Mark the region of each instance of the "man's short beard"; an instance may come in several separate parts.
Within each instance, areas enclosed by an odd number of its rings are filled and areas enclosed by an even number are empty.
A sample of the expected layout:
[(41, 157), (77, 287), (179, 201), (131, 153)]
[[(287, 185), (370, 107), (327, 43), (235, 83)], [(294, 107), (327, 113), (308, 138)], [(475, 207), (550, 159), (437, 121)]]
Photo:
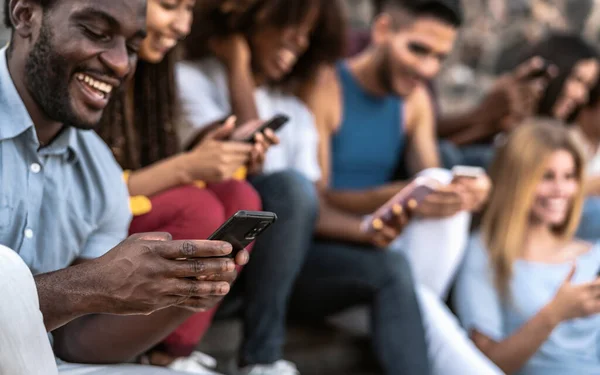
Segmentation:
[(89, 129), (97, 124), (87, 124), (77, 116), (72, 107), (69, 91), (70, 75), (68, 69), (69, 63), (55, 52), (53, 43), (54, 35), (44, 16), (39, 36), (25, 63), (25, 85), (30, 94), (48, 119), (62, 123), (66, 126), (71, 126), (83, 129)]
[(377, 73), (377, 78), (382, 88), (389, 94), (394, 93), (393, 77), (390, 47), (385, 45), (382, 49), (379, 55)]

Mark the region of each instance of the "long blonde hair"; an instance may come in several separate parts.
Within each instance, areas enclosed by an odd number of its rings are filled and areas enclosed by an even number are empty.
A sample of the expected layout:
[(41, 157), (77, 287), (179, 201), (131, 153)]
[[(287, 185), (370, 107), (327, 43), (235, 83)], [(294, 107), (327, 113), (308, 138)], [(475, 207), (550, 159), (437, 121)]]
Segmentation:
[(566, 128), (561, 123), (550, 120), (534, 119), (520, 126), (512, 132), (504, 144), (499, 149), (491, 168), (490, 174), (494, 188), (486, 211), (482, 220), (482, 238), (489, 251), (491, 263), (495, 272), (497, 288), (506, 296), (509, 281), (512, 276), (512, 268), (515, 260), (522, 255), (524, 237), (529, 224), (530, 212), (537, 186), (546, 171), (547, 160), (556, 151), (565, 150), (574, 157), (576, 168), (576, 176), (580, 186), (567, 218), (563, 224), (552, 229), (554, 233), (565, 240), (573, 237), (579, 223), (583, 202), (583, 187), (585, 168), (585, 160), (579, 145)]

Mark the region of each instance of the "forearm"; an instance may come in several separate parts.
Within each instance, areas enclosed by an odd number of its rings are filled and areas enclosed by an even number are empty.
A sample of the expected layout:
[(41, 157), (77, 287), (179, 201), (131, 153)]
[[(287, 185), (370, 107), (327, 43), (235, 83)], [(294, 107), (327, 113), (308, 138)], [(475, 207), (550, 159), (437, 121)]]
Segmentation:
[(476, 123), (472, 126), (459, 131), (448, 137), (446, 139), (459, 146), (467, 145), (479, 142), (483, 142), (489, 139), (498, 133), (494, 125), (492, 124), (487, 124), (482, 122), (480, 123)]
[(75, 319), (90, 313), (93, 309), (89, 302), (94, 300), (93, 291), (89, 286), (94, 285), (95, 281), (90, 279), (91, 272), (88, 272), (90, 265), (88, 262), (80, 265), (75, 266), (51, 273), (38, 275), (35, 279), (40, 305), (40, 309), (44, 318), (44, 323), (47, 331), (50, 332), (66, 324)]
[(228, 68), (228, 82), (230, 97), (232, 112), (237, 118), (237, 125), (246, 124), (249, 121), (259, 119), (259, 117), (254, 94), (256, 87), (251, 68), (249, 64), (239, 63), (234, 66)]
[(333, 207), (323, 199), (320, 199), (319, 216), (316, 232), (318, 237), (325, 239), (365, 244), (369, 243), (369, 239), (361, 230), (361, 225), (362, 219), (358, 216), (344, 212)]
[(128, 362), (147, 351), (159, 343), (193, 314), (189, 310), (171, 307), (146, 316), (89, 315), (76, 320), (54, 332), (54, 349), (57, 356), (66, 361), (77, 363), (104, 364), (112, 364)]
[(156, 163), (132, 173), (129, 177), (128, 186), (130, 195), (133, 196), (141, 195), (146, 196), (151, 196), (175, 187), (190, 183), (192, 182), (187, 173), (185, 167), (185, 158), (184, 154), (179, 154), (163, 161)]
[(341, 190), (329, 190), (323, 193), (324, 197), (331, 206), (346, 212), (356, 215), (367, 215), (372, 213), (385, 203), (408, 184), (405, 182), (396, 182), (375, 189), (359, 191)]
[(499, 343), (494, 344), (492, 348), (480, 348), (495, 364), (508, 374), (512, 374), (518, 371), (524, 366), (546, 341), (558, 324), (552, 316), (548, 307), (545, 307), (516, 332), (511, 336)]

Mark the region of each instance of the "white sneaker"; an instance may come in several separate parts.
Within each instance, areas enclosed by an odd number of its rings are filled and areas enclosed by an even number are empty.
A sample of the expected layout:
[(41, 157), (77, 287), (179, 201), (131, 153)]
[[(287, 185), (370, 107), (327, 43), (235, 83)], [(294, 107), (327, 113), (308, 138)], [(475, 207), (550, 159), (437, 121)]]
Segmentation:
[(297, 368), (295, 364), (284, 360), (279, 361), (269, 365), (253, 365), (243, 368), (238, 371), (238, 375), (301, 375)]
[(216, 359), (198, 351), (195, 351), (188, 357), (179, 358), (169, 365), (168, 368), (178, 371), (183, 372), (187, 372), (192, 374), (207, 375), (223, 375), (213, 371), (216, 367), (217, 363)]

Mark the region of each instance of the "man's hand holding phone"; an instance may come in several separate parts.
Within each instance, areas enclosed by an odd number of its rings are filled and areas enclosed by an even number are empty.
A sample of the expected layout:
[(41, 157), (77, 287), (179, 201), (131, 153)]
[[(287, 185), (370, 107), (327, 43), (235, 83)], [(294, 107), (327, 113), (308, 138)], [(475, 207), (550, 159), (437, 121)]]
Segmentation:
[(238, 253), (235, 259), (223, 258), (232, 252), (232, 246), (226, 242), (214, 241), (173, 241), (168, 233), (149, 233), (133, 235), (103, 256), (81, 266), (88, 267), (86, 274), (90, 280), (96, 280), (93, 291), (95, 312), (122, 315), (149, 314), (168, 307), (180, 307), (194, 311), (204, 311), (213, 307), (229, 292), (231, 284), (236, 277), (235, 265), (245, 265), (250, 257), (246, 251)]
[(419, 206), (428, 196), (434, 192), (438, 184), (435, 180), (424, 177), (419, 177), (405, 187), (387, 202), (371, 215), (364, 220), (362, 226), (362, 230), (369, 235), (370, 242), (377, 247), (382, 248), (388, 247), (402, 232), (405, 227), (408, 223), (412, 215)]
[(399, 237), (409, 221), (409, 215), (408, 210), (400, 209), (393, 213), (392, 219), (385, 222), (379, 219), (376, 219), (371, 222), (372, 228), (365, 231), (369, 236), (370, 243), (378, 248), (384, 249), (390, 246), (392, 242)]

